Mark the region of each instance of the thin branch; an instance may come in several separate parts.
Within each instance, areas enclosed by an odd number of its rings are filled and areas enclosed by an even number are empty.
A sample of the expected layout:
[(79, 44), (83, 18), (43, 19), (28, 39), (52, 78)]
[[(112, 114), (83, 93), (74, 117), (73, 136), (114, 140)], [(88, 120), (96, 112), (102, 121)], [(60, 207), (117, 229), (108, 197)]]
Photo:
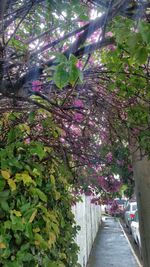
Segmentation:
[(33, 1), (31, 1), (31, 5), (30, 6), (24, 15), (21, 19), (14, 31), (11, 35), (10, 37), (5, 44), (5, 46), (4, 48), (5, 50), (10, 41), (15, 35), (17, 31), (21, 24), (24, 20), (28, 14), (33, 5)]

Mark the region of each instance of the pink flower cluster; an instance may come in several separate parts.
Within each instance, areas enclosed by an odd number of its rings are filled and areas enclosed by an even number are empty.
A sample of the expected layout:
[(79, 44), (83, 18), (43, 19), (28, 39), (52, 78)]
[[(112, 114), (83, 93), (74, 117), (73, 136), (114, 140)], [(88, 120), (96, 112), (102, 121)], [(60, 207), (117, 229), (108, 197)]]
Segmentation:
[(80, 122), (82, 122), (84, 118), (84, 116), (83, 115), (79, 113), (75, 113), (74, 116), (74, 120), (79, 123)]
[(32, 82), (32, 90), (36, 92), (41, 91), (42, 87), (42, 85), (41, 81), (37, 80), (36, 80)]
[(115, 45), (111, 44), (107, 46), (110, 51), (115, 51), (116, 49)]
[(83, 65), (82, 61), (78, 60), (77, 64), (76, 62), (76, 67), (80, 69), (81, 71), (83, 67)]
[(117, 192), (120, 188), (121, 184), (122, 185), (121, 181), (120, 181), (116, 179), (115, 179), (113, 175), (109, 175), (108, 177), (103, 176), (99, 176), (98, 179), (98, 181), (101, 187), (107, 192)]
[(96, 198), (92, 198), (91, 201), (92, 204), (99, 205), (101, 204), (100, 197), (94, 197)]
[(75, 107), (83, 108), (84, 106), (83, 101), (78, 99), (76, 100), (75, 100), (73, 104), (74, 104)]
[(81, 129), (77, 127), (74, 125), (73, 125), (70, 127), (71, 133), (73, 136), (80, 137), (82, 134)]

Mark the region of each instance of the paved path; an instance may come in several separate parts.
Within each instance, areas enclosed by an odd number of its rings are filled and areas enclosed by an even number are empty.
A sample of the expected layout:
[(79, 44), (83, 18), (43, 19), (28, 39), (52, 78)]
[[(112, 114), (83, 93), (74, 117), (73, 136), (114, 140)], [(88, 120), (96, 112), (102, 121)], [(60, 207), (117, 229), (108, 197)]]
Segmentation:
[(129, 245), (125, 237), (117, 219), (106, 217), (107, 218), (103, 223), (103, 225), (98, 234), (93, 247), (89, 261), (88, 266), (86, 267), (138, 267), (138, 265), (133, 255)]

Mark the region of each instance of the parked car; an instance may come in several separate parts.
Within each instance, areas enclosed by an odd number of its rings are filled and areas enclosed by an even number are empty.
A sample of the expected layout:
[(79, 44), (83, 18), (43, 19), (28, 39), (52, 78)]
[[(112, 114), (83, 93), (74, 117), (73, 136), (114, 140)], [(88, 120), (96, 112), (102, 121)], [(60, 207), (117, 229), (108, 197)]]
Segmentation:
[(124, 218), (126, 226), (129, 227), (129, 228), (131, 231), (130, 227), (131, 221), (134, 219), (136, 210), (137, 210), (137, 202), (133, 201), (134, 202), (129, 202), (126, 208), (125, 209), (124, 214)]
[(138, 246), (141, 246), (141, 242), (139, 228), (139, 221), (138, 214), (138, 210), (136, 210), (134, 218), (131, 223), (130, 228), (131, 226), (131, 232), (134, 239), (134, 240)]
[(136, 210), (134, 218), (132, 221), (130, 226), (132, 235), (136, 244), (138, 245), (141, 257), (142, 257), (141, 242), (140, 234), (139, 229), (139, 223), (138, 210)]

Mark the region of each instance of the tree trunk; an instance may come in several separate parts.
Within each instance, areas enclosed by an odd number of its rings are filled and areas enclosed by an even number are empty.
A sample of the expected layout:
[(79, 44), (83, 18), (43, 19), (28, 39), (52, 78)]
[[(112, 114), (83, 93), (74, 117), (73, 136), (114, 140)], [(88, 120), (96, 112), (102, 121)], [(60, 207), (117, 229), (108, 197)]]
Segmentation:
[(140, 159), (140, 153), (138, 150), (133, 156), (133, 168), (135, 180), (136, 192), (137, 201), (139, 214), (139, 220), (141, 239), (142, 249), (142, 253), (144, 265), (144, 267), (150, 267), (150, 162), (147, 157)]

